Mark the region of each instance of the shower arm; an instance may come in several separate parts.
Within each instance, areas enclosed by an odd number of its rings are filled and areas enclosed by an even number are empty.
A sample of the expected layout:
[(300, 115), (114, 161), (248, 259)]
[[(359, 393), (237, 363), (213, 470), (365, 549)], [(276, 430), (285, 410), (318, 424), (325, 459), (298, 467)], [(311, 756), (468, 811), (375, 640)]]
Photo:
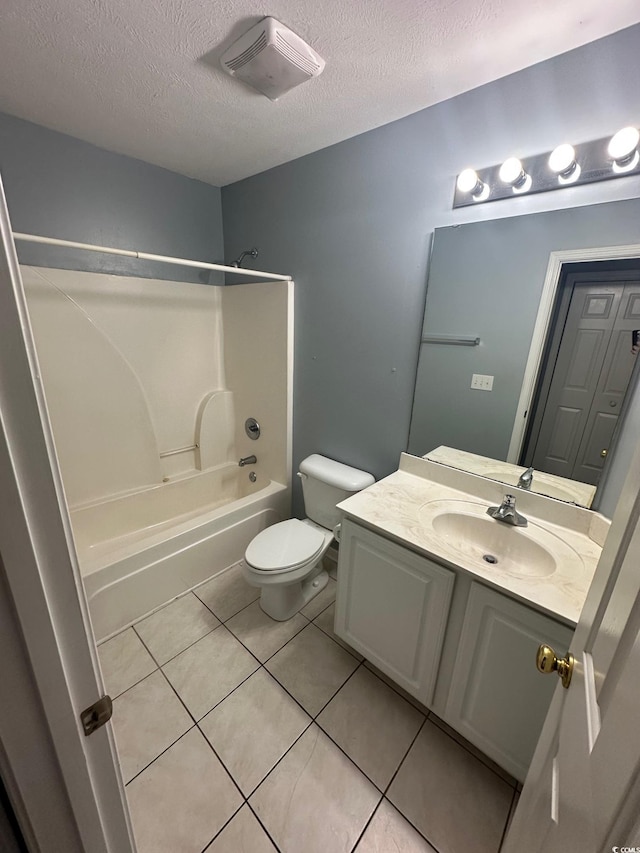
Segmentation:
[(239, 256), (231, 265), (231, 266), (239, 268), (241, 267), (243, 259), (247, 256), (249, 256), (253, 259), (257, 258), (259, 253), (258, 249), (254, 247), (250, 250), (246, 250), (242, 252)]

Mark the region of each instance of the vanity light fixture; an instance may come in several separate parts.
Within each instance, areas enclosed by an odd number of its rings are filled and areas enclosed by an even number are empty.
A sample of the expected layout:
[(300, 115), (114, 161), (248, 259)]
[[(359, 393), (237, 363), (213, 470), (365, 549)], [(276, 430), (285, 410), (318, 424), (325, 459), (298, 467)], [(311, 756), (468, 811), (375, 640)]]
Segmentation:
[(462, 193), (471, 195), (472, 199), (477, 202), (486, 200), (490, 193), (490, 187), (480, 180), (476, 171), (470, 168), (466, 168), (458, 176), (456, 185), (458, 190)]
[(637, 167), (640, 160), (640, 153), (638, 150), (638, 144), (640, 140), (640, 133), (637, 128), (628, 126), (618, 131), (611, 139), (608, 146), (607, 151), (609, 155), (613, 160), (612, 168), (615, 173), (625, 173), (632, 170)]
[(504, 161), (499, 171), (499, 177), (502, 182), (511, 186), (514, 193), (521, 194), (530, 190), (532, 185), (532, 177), (524, 170), (521, 160), (515, 157), (511, 157)]
[(549, 156), (548, 163), (550, 170), (557, 175), (557, 179), (560, 184), (564, 184), (575, 183), (581, 175), (581, 168), (576, 159), (576, 155), (574, 147), (567, 142), (556, 147)]
[(589, 141), (574, 145), (567, 142), (558, 145), (551, 151), (521, 158), (510, 157), (502, 163), (480, 169), (465, 169), (458, 174), (455, 185), (453, 209), (482, 202), (504, 199), (527, 193), (536, 193), (575, 187), (588, 183), (631, 176), (640, 176), (640, 125), (624, 127), (612, 136)]

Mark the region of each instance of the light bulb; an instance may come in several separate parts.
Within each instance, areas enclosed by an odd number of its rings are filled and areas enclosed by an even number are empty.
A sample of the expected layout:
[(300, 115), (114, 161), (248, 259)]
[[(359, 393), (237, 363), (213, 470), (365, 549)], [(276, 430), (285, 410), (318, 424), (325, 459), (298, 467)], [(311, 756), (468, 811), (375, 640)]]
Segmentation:
[(640, 140), (640, 133), (636, 127), (625, 127), (616, 133), (611, 139), (608, 146), (608, 154), (614, 161), (612, 167), (615, 172), (624, 172), (635, 168), (638, 164), (640, 157), (638, 150), (638, 144)]
[(475, 170), (469, 168), (462, 171), (457, 178), (457, 187), (459, 191), (466, 194), (471, 193), (472, 197), (475, 201), (482, 201), (489, 197), (490, 190), (489, 186), (482, 181)]
[(459, 175), (457, 181), (457, 186), (460, 191), (464, 193), (472, 192), (477, 186), (479, 182), (479, 179), (476, 171), (470, 168), (469, 168), (462, 171)]
[(523, 193), (528, 191), (531, 187), (532, 181), (531, 176), (525, 172), (522, 163), (518, 158), (512, 157), (504, 161), (499, 171), (499, 177), (502, 182), (511, 185), (514, 193)]
[(548, 164), (550, 169), (557, 175), (559, 184), (568, 184), (577, 181), (581, 173), (581, 169), (575, 158), (575, 148), (571, 145), (566, 143), (560, 145), (555, 148), (549, 157)]
[(575, 154), (575, 150), (572, 145), (566, 143), (558, 146), (554, 149), (549, 157), (548, 163), (551, 170), (557, 174), (564, 174), (574, 170), (576, 165)]
[(524, 172), (521, 161), (517, 158), (513, 157), (504, 161), (499, 171), (499, 176), (501, 181), (508, 184), (513, 184), (522, 176)]

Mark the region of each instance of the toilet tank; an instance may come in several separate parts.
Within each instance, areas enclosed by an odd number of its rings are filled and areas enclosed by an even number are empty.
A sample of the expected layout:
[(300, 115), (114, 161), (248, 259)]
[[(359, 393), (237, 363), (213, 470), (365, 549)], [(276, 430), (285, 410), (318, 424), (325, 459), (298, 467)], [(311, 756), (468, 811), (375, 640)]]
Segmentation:
[(300, 462), (300, 468), (306, 516), (326, 529), (332, 530), (341, 521), (341, 513), (335, 505), (353, 494), (373, 484), (375, 480), (371, 474), (335, 461), (318, 454), (313, 454)]

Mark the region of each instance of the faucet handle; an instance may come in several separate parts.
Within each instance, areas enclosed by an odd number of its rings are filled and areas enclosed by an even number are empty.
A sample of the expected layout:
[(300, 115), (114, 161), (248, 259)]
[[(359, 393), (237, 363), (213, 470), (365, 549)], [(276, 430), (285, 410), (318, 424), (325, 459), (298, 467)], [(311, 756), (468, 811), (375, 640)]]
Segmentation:
[(504, 498), (503, 503), (504, 506), (513, 507), (515, 507), (516, 503), (516, 499), (514, 495), (509, 494), (505, 494)]

